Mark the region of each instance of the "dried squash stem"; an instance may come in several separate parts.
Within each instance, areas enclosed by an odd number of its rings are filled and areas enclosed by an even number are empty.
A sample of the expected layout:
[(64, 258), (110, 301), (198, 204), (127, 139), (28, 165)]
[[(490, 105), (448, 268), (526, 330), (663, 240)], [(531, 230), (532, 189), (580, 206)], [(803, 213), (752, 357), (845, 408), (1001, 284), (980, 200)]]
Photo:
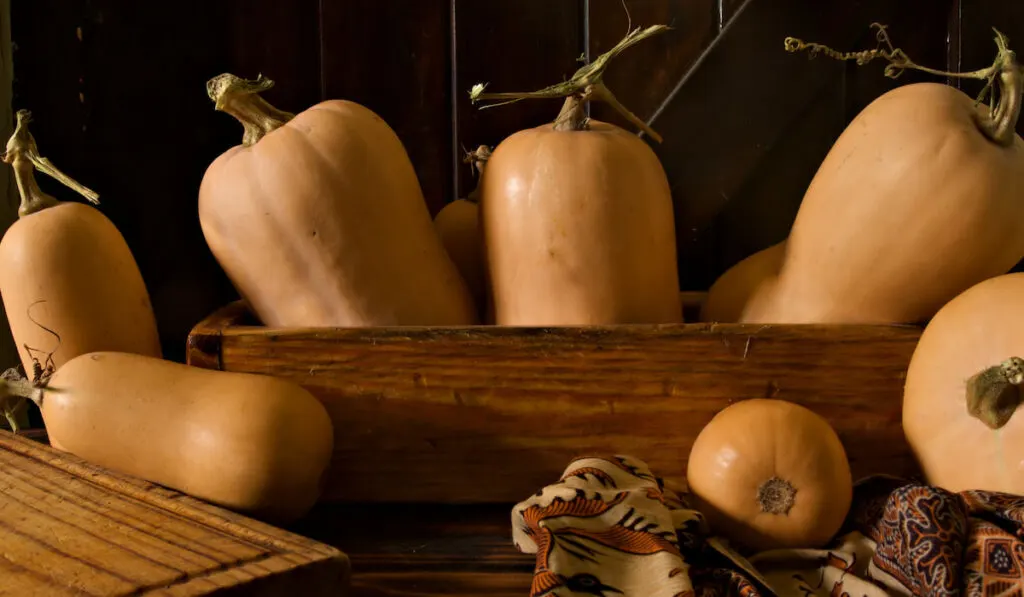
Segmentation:
[(248, 80), (229, 73), (225, 73), (209, 80), (206, 85), (207, 94), (215, 104), (215, 109), (232, 115), (244, 126), (243, 145), (248, 146), (255, 144), (266, 135), (294, 118), (294, 114), (277, 109), (258, 95), (274, 86), (273, 81), (260, 75), (254, 80)]
[(479, 203), (480, 185), (485, 165), (491, 154), (491, 148), (485, 145), (480, 145), (476, 150), (466, 153), (462, 162), (472, 165), (478, 179), (478, 183), (474, 190), (467, 195), (466, 200), (472, 203)]
[(1011, 357), (1000, 364), (984, 370), (968, 379), (966, 386), (966, 401), (969, 414), (983, 422), (991, 429), (999, 429), (1006, 425), (1022, 402), (1021, 385), (1024, 381), (1024, 359), (1017, 357)]
[(34, 176), (34, 169), (44, 173), (79, 193), (93, 204), (99, 204), (98, 194), (79, 183), (59, 170), (46, 158), (40, 155), (34, 138), (28, 129), (28, 124), (33, 121), (29, 110), (19, 110), (16, 114), (16, 127), (6, 146), (6, 150), (2, 158), (4, 162), (12, 166), (19, 192), (21, 201), (18, 212), (21, 218), (59, 204), (57, 199), (41, 190)]
[[(885, 76), (896, 79), (908, 68), (935, 75), (958, 78), (983, 80), (987, 82), (977, 99), (979, 105), (988, 95), (991, 99), (988, 116), (975, 114), (975, 122), (981, 132), (991, 141), (1001, 146), (1008, 147), (1014, 143), (1015, 131), (1021, 110), (1022, 96), (1024, 92), (1024, 70), (1017, 60), (1015, 52), (1009, 48), (1007, 37), (998, 30), (994, 30), (998, 53), (992, 65), (986, 68), (968, 72), (948, 72), (922, 66), (913, 62), (902, 49), (894, 47), (883, 24), (872, 23), (879, 46), (874, 49), (857, 52), (840, 52), (822, 44), (806, 42), (797, 38), (787, 37), (784, 42), (786, 51), (793, 52), (807, 50), (812, 58), (820, 53), (838, 60), (855, 60), (860, 66), (880, 57), (889, 62), (885, 69)], [(993, 91), (998, 89), (998, 99)]]
[(550, 98), (567, 98), (561, 112), (555, 122), (555, 129), (560, 130), (586, 130), (587, 124), (584, 108), (587, 101), (596, 100), (606, 102), (630, 122), (659, 143), (663, 138), (620, 102), (602, 80), (609, 62), (624, 51), (639, 42), (671, 28), (664, 25), (656, 25), (644, 29), (638, 28), (633, 30), (614, 47), (577, 71), (570, 80), (531, 92), (485, 93), (486, 84), (475, 84), (470, 93), (471, 100), (475, 103), (482, 100), (506, 100), (482, 107), (486, 108), (515, 102), (525, 99)]

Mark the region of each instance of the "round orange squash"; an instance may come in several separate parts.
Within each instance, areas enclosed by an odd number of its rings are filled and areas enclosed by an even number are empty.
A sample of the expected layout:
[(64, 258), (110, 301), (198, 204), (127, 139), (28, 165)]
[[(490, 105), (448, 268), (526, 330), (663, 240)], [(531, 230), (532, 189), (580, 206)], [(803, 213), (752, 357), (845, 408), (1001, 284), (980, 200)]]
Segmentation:
[(877, 98), (854, 119), (828, 153), (805, 194), (787, 242), (787, 254), (773, 291), (743, 318), (747, 321), (765, 323), (911, 323), (925, 321), (948, 301), (979, 281), (1008, 272), (1024, 255), (1024, 203), (1019, 194), (1024, 185), (1024, 141), (1014, 131), (1019, 117), (1024, 74), (1002, 39), (999, 58), (993, 67), (977, 74), (992, 78), (1001, 96), (994, 110), (946, 84), (920, 83), (901, 86)]
[[(482, 236), (480, 231), (479, 185), (465, 198), (452, 201), (439, 211), (434, 220), (434, 225), (447, 253), (458, 269), (473, 296), (478, 312), (485, 311), (487, 281), (486, 277)], [(467, 154), (466, 161), (472, 164), (479, 177), (482, 174), (485, 164), (491, 153), (490, 148), (482, 144), (474, 151)]]
[(1024, 377), (1024, 273), (1013, 273), (986, 280), (972, 287), (945, 305), (928, 324), (913, 354), (906, 378), (903, 407), (903, 427), (908, 441), (929, 483), (951, 491), (980, 490), (1024, 494), (1024, 413), (1015, 413), (1022, 400), (1020, 386)]
[(75, 202), (60, 202), (40, 190), (32, 171), (37, 167), (97, 204), (97, 195), (65, 175), (39, 154), (35, 141), (27, 128), (32, 114), (22, 109), (17, 114), (17, 127), (8, 143), (4, 160), (12, 166), (21, 196), (19, 219), (10, 226), (0, 242), (0, 292), (8, 321), (26, 374), (33, 378), (34, 364), (59, 368), (66, 362), (84, 353), (106, 350), (132, 353), (159, 358), (162, 354), (156, 322), (147, 288), (133, 256), (122, 235), (112, 222), (95, 207)]
[(297, 327), (473, 324), (477, 318), (470, 293), (436, 234), (415, 171), (399, 138), (379, 116), (356, 102), (337, 100), (322, 102), (294, 116), (274, 108), (257, 95), (273, 84), (265, 78), (247, 81), (226, 73), (208, 81), (208, 92), (218, 109), (235, 116), (245, 127), (244, 142), (219, 156), (207, 169), (199, 193), (199, 218), (208, 246), (234, 285), (266, 326)]
[(687, 483), (715, 534), (722, 534), (741, 547), (756, 551), (778, 548), (818, 548), (828, 542), (841, 527), (852, 502), (852, 478), (844, 448), (835, 432), (823, 418), (804, 407), (786, 401), (767, 399), (749, 399), (734, 404), (720, 411), (698, 436), (691, 450), (687, 467)]
[(700, 321), (708, 322), (727, 323), (740, 321), (750, 299), (768, 286), (777, 276), (785, 255), (785, 241), (755, 253), (735, 264), (719, 277), (711, 287), (701, 308)]

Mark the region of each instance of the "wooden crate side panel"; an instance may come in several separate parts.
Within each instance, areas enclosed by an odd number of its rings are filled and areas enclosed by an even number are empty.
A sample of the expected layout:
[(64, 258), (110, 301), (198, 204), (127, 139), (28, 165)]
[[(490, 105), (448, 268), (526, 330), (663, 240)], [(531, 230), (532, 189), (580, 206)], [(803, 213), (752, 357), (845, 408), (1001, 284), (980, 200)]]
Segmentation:
[(349, 570), (347, 558), (337, 550), (293, 534), (227, 512), (151, 484), (105, 471), (74, 457), (6, 432), (0, 432), (0, 501), (4, 514), (0, 527), (0, 542), (5, 548), (0, 567), (14, 577), (22, 595), (44, 590), (49, 594), (121, 594), (165, 590), (174, 595), (204, 595), (245, 586), (247, 594), (264, 595), (280, 581), (270, 577), (284, 576), (294, 587), (307, 589), (307, 594), (336, 594), (346, 586)]
[(733, 401), (769, 396), (798, 402), (827, 417), (842, 438), (856, 476), (878, 473), (908, 474), (915, 470), (900, 424), (903, 378), (920, 330), (900, 327), (782, 327), (685, 325), (596, 329), (425, 329), (262, 332), (255, 328), (223, 331), (221, 364), (225, 370), (278, 375), (303, 385), (325, 401), (337, 428), (335, 461), (325, 499), (342, 501), (513, 502), (549, 483), (573, 457), (590, 453), (627, 453), (645, 460), (670, 480), (681, 482), (692, 441), (713, 415)]

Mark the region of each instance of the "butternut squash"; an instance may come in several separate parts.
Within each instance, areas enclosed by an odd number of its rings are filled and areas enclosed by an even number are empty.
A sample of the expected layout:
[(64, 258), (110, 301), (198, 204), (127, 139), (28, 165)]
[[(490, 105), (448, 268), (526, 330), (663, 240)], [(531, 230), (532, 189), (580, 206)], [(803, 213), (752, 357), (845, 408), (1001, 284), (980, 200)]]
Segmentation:
[(244, 127), (243, 143), (220, 155), (206, 170), (199, 192), (199, 221), (210, 249), (234, 285), (265, 325), (276, 327), (298, 327), (473, 324), (477, 318), (470, 293), (435, 232), (416, 174), (401, 141), (390, 127), (370, 109), (351, 101), (328, 100), (295, 115), (276, 109), (258, 95), (274, 84), (268, 79), (245, 80), (226, 73), (210, 80), (206, 88), (217, 109), (236, 117)]
[(1022, 401), (1021, 387), (1024, 375), (1024, 273), (1014, 273), (992, 278), (975, 285), (945, 305), (927, 325), (913, 354), (907, 373), (903, 402), (903, 426), (906, 437), (928, 482), (951, 491), (982, 490), (1019, 495), (1024, 494), (1024, 416), (1016, 413)]
[(291, 382), (267, 376), (207, 370), (145, 356), (111, 352), (82, 354), (66, 363), (41, 384), (5, 381), (6, 392), (35, 400), (39, 406), (50, 438), (58, 440), (61, 448), (97, 465), (157, 483), (224, 507), (278, 522), (287, 522), (302, 516), (314, 505), (333, 450), (333, 428), (325, 408), (314, 396)]
[(632, 32), (613, 49), (582, 68), (569, 81), (532, 93), (483, 93), (484, 85), (476, 85), (471, 93), (472, 100), (514, 100), (538, 97), (567, 97), (561, 113), (553, 123), (517, 132), (504, 140), (493, 151), (483, 175), (481, 198), (481, 219), (495, 320), (498, 325), (538, 326), (681, 322), (673, 206), (668, 180), (657, 157), (643, 140), (619, 127), (587, 117), (585, 107), (588, 100), (605, 100), (657, 141), (660, 137), (618, 102), (601, 80), (608, 61), (630, 46), (665, 29), (657, 26)]
[(105, 350), (135, 353), (159, 358), (162, 354), (157, 325), (146, 286), (133, 256), (122, 235), (110, 220), (94, 207), (76, 202), (60, 202), (40, 189), (33, 175), (34, 168), (55, 178), (97, 205), (99, 196), (55, 168), (51, 162), (40, 155), (35, 140), (28, 129), (32, 113), (21, 109), (17, 114), (16, 129), (7, 144), (4, 161), (12, 166), (20, 194), (19, 219), (10, 226), (0, 242), (0, 294), (24, 370), (31, 377), (37, 364), (58, 367), (81, 354)]
[[(452, 201), (439, 211), (434, 220), (434, 225), (448, 255), (455, 264), (471, 292), (478, 312), (485, 312), (487, 303), (487, 281), (485, 268), (483, 244), (479, 222), (480, 217), (479, 202), (480, 189), (478, 181), (477, 187), (465, 198)], [(465, 161), (472, 165), (478, 176), (482, 176), (484, 166), (491, 153), (491, 149), (485, 145), (481, 145), (475, 151), (467, 153)]]
[(1019, 189), (1024, 188), (1024, 142), (1015, 132), (1020, 110), (1024, 75), (1004, 36), (997, 32), (998, 56), (992, 66), (972, 73), (943, 73), (915, 65), (901, 50), (892, 47), (884, 28), (879, 25), (880, 50), (844, 55), (822, 46), (789, 39), (786, 47), (792, 51), (808, 48), (840, 58), (855, 58), (862, 62), (881, 56), (891, 63), (885, 72), (894, 77), (908, 67), (938, 74), (987, 80), (999, 100), (992, 106), (976, 106), (976, 101), (948, 84), (918, 83), (898, 87), (875, 100), (852, 121), (828, 154), (806, 192), (787, 242), (787, 254), (773, 291), (744, 317), (745, 321), (767, 323), (910, 323), (928, 320), (943, 304), (978, 282), (1009, 271), (1024, 255), (1024, 206)]
[(771, 399), (750, 399), (738, 402), (720, 411), (697, 437), (691, 451), (687, 467), (687, 483), (715, 534), (722, 534), (741, 546), (756, 551), (783, 548), (821, 548), (839, 531), (852, 503), (852, 478), (845, 451), (839, 438), (827, 421), (809, 409), (790, 402)]
[(700, 321), (707, 322), (726, 323), (739, 322), (751, 298), (760, 293), (766, 292), (777, 276), (785, 254), (785, 242), (781, 242), (751, 255), (737, 263), (720, 276), (710, 288), (704, 302), (701, 306)]

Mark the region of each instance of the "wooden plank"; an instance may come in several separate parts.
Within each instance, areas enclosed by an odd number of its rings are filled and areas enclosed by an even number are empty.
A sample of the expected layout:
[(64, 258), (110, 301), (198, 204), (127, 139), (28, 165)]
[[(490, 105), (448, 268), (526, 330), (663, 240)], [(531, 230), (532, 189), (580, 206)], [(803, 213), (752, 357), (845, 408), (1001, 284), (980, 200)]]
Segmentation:
[(339, 547), (351, 556), (353, 565), (352, 593), (354, 597), (470, 595), (493, 595), (499, 597), (520, 597), (528, 593), (536, 556), (517, 552), (511, 539), (511, 512), (513, 503), (473, 505), (409, 504), (399, 507), (389, 504), (353, 504), (320, 506), (294, 529), (298, 532)]
[(146, 482), (112, 473), (33, 441), (0, 431), (0, 538), (4, 547), (0, 567), (6, 581), (0, 584), (0, 595), (125, 594), (212, 595), (241, 588), (248, 595), (287, 595), (298, 589), (304, 595), (344, 595), (349, 575), (349, 558), (334, 548), (206, 504)]
[(190, 354), (192, 365), (218, 363), (225, 370), (277, 375), (303, 385), (324, 401), (337, 427), (335, 460), (325, 494), (327, 501), (368, 502), (504, 503), (517, 501), (550, 481), (573, 457), (590, 452), (628, 453), (644, 460), (671, 480), (681, 480), (692, 441), (714, 414), (736, 400), (767, 396), (791, 400), (817, 411), (833, 423), (848, 449), (855, 474), (883, 473), (904, 474), (915, 469), (900, 426), (903, 376), (921, 330), (902, 326), (826, 326), (672, 325), (587, 328), (510, 328), (506, 327), (279, 330), (232, 325), (241, 315), (237, 307), (196, 326), (191, 344), (220, 354)]
[[(558, 115), (561, 100), (533, 100), (482, 110), (469, 102), (469, 91), (475, 83), (488, 83), (490, 91), (527, 91), (541, 88), (569, 78), (582, 64), (578, 60), (585, 51), (583, 20), (585, 0), (487, 0), (452, 0), (454, 36), (454, 97), (456, 136), (456, 150), (460, 145), (470, 149), (482, 144), (494, 146), (507, 136), (519, 130), (551, 122)], [(458, 197), (464, 197), (475, 187), (475, 181), (469, 167), (456, 165)]]
[(450, 12), (447, 0), (418, 0), (414, 2), (391, 2), (376, 0), (321, 0), (324, 93), (328, 99), (347, 99), (363, 104), (374, 111), (394, 129), (404, 144), (415, 167), (431, 213), (435, 213), (452, 198), (451, 161), (452, 151), (450, 60)]
[[(605, 76), (606, 83), (620, 101), (635, 114), (646, 121), (650, 117), (718, 32), (718, 0), (634, 0), (624, 3), (620, 0), (589, 0), (589, 54), (592, 59), (615, 45), (626, 33), (629, 28), (662, 24), (672, 26), (671, 30), (639, 44), (617, 58)], [(637, 129), (605, 104), (596, 102), (591, 109), (591, 114), (596, 118), (614, 123), (629, 130)]]

